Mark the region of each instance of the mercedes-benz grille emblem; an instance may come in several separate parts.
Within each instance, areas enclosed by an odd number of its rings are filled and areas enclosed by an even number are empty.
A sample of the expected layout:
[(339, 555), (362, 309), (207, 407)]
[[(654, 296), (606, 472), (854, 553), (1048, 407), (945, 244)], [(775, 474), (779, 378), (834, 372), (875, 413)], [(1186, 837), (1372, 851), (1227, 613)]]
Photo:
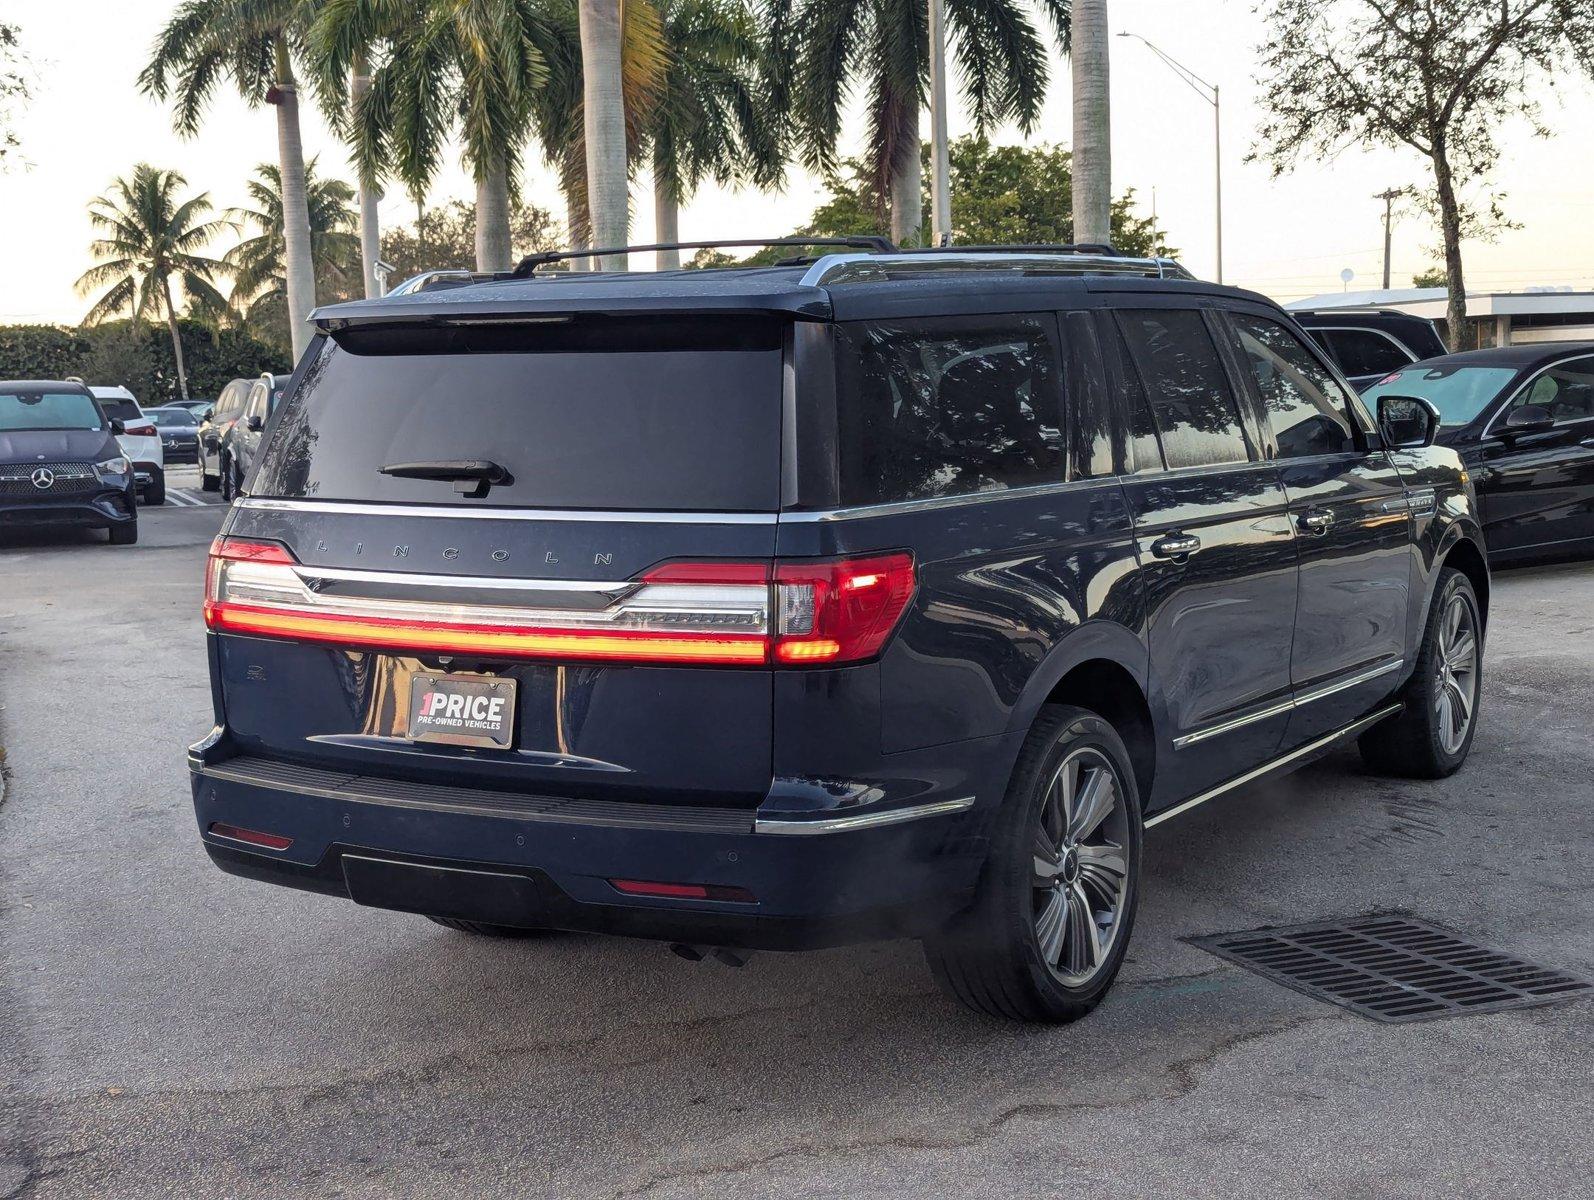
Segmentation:
[(30, 477), (32, 483), (37, 489), (44, 490), (51, 488), (55, 481), (55, 475), (49, 468), (41, 467), (34, 470)]

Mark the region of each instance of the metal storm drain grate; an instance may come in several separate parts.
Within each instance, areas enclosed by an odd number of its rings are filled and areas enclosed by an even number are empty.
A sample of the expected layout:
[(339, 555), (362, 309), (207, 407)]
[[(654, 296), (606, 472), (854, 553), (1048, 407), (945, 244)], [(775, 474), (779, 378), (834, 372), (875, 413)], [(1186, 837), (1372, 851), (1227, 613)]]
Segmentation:
[(1594, 983), (1484, 947), (1425, 922), (1399, 914), (1378, 914), (1346, 920), (1239, 932), (1187, 939), (1192, 943), (1295, 990), (1383, 1022), (1394, 1023), (1544, 1004), (1593, 990)]

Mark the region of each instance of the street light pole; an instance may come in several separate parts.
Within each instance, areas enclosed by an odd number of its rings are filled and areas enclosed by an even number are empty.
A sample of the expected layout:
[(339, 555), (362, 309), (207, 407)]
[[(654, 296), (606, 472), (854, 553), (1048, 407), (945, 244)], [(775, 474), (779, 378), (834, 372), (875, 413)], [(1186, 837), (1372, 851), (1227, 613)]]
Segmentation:
[(1215, 235), (1216, 282), (1223, 283), (1223, 235), (1221, 145), (1221, 100), (1219, 87), (1205, 80), (1174, 59), (1141, 35), (1124, 31), (1116, 35), (1141, 41), (1182, 80), (1213, 108), (1214, 128)]
[(944, 0), (928, 0), (929, 22), (931, 98), (932, 172), (932, 244), (936, 246), (950, 245), (951, 239), (950, 194), (944, 7)]

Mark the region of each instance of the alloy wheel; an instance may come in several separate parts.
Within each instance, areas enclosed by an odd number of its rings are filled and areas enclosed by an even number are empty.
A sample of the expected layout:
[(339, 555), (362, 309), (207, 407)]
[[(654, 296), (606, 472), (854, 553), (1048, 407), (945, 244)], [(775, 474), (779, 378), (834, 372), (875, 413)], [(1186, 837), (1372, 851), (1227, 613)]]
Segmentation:
[(1471, 726), (1476, 706), (1478, 683), (1478, 646), (1476, 614), (1467, 596), (1459, 591), (1450, 598), (1440, 619), (1436, 659), (1437, 688), (1434, 701), (1441, 743), (1446, 753), (1452, 755), (1458, 753), (1465, 742)]
[(1117, 771), (1105, 754), (1086, 746), (1067, 755), (1054, 773), (1039, 812), (1033, 846), (1032, 915), (1038, 948), (1049, 969), (1066, 985), (1078, 987), (1090, 981), (1108, 960), (1120, 932), (1128, 882), (1128, 816)]

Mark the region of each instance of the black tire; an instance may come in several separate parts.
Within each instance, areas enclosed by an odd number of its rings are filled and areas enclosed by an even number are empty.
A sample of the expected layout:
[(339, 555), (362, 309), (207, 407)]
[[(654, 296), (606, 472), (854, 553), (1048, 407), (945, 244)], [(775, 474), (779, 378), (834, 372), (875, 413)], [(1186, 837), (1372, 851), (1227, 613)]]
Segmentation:
[(439, 916), (428, 916), (428, 920), (454, 930), (480, 936), (505, 939), (521, 939), (539, 936), (546, 931), (538, 929), (508, 926)]
[[(1475, 591), (1465, 573), (1446, 567), (1441, 573), (1412, 676), (1400, 694), (1405, 706), (1403, 712), (1367, 730), (1358, 741), (1365, 764), (1377, 773), (1406, 778), (1439, 779), (1454, 774), (1466, 760), (1476, 731), (1482, 678), (1483, 623)], [(1464, 611), (1463, 622), (1471, 625), (1470, 669), (1464, 672), (1456, 666), (1468, 656), (1455, 645), (1449, 624), (1458, 605)], [(1458, 739), (1454, 716), (1466, 702), (1466, 724)]]
[(138, 540), (138, 524), (136, 519), (108, 527), (109, 544), (122, 546), (136, 544)]
[(235, 480), (233, 470), (229, 459), (224, 455), (219, 459), (220, 479), (220, 495), (223, 502), (229, 503), (236, 498)]
[(163, 471), (155, 471), (152, 475), (151, 481), (145, 489), (140, 499), (140, 503), (147, 506), (163, 506), (166, 498), (166, 489)]
[[(1037, 720), (1022, 749), (992, 835), (991, 848), (973, 905), (923, 944), (930, 968), (945, 991), (969, 1008), (991, 1016), (1033, 1023), (1067, 1023), (1084, 1016), (1098, 1004), (1117, 976), (1130, 938), (1138, 895), (1142, 826), (1132, 763), (1120, 737), (1108, 722), (1088, 710), (1070, 706), (1047, 706)], [(1055, 852), (1071, 841), (1066, 826), (1058, 839), (1048, 835), (1047, 815), (1057, 809), (1053, 787), (1074, 764), (1080, 774), (1107, 770), (1118, 803), (1085, 834), (1090, 837), (1108, 830), (1123, 840), (1091, 846), (1080, 836), (1071, 868), (1068, 853), (1056, 854), (1051, 876), (1042, 873), (1042, 840)], [(1072, 893), (1099, 900), (1102, 852), (1116, 849), (1123, 869), (1111, 926), (1101, 926), (1089, 905), (1082, 910), (1089, 926), (1075, 926)], [(1074, 945), (1098, 947), (1102, 931), (1111, 937), (1086, 977), (1069, 980), (1066, 962)], [(1063, 958), (1055, 963), (1042, 948), (1042, 925), (1060, 895), (1067, 925), (1056, 937)], [(1086, 850), (1096, 852), (1089, 865), (1081, 867)], [(1075, 799), (1083, 799), (1093, 785), (1086, 784)]]
[(202, 458), (198, 463), (201, 468), (201, 487), (203, 491), (210, 492), (214, 492), (218, 490), (220, 486), (220, 475), (212, 475), (204, 472)]

